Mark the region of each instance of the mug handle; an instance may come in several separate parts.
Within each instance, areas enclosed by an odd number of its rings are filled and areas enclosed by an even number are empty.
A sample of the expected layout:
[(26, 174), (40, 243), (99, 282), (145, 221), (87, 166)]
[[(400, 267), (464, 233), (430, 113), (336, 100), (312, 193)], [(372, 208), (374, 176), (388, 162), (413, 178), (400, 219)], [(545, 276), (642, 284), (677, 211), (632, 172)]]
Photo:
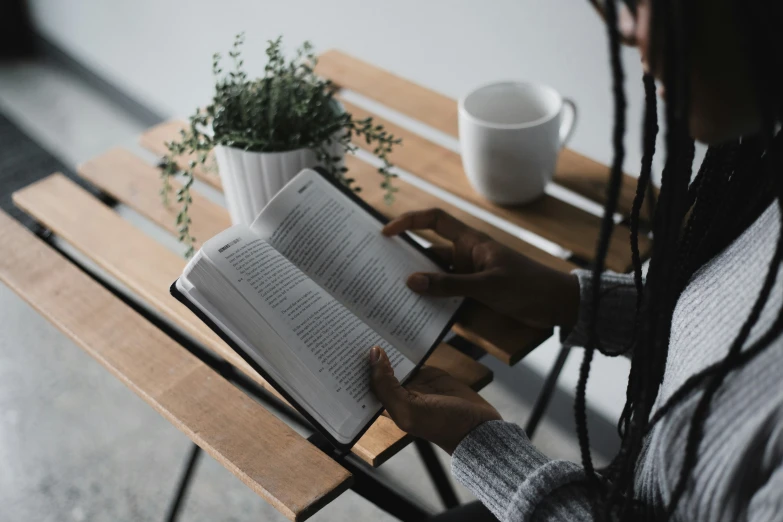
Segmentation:
[(575, 128), (575, 124), (577, 119), (577, 108), (575, 102), (569, 98), (563, 98), (563, 106), (569, 108), (568, 112), (564, 110), (567, 114), (563, 118), (561, 123), (559, 135), (560, 139), (560, 148), (564, 147), (571, 137)]

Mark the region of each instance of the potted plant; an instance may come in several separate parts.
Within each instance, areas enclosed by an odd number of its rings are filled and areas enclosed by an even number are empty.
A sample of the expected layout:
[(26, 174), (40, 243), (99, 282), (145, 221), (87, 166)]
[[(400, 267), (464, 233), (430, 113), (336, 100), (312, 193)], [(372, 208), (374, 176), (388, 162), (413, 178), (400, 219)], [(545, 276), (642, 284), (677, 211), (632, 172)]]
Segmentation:
[[(194, 239), (190, 232), (191, 221), (188, 211), (191, 203), (190, 190), (194, 180), (194, 169), (198, 166), (214, 168), (208, 164), (213, 152), (226, 197), (227, 206), (233, 222), (248, 224), (274, 195), (303, 168), (321, 166), (346, 185), (357, 191), (343, 161), (345, 152), (353, 153), (357, 148), (350, 142), (355, 136), (374, 146), (374, 153), (381, 161), (379, 172), (387, 203), (392, 203), (395, 190), (388, 155), (399, 140), (368, 118), (357, 120), (334, 98), (334, 88), (330, 81), (318, 77), (314, 72), (317, 59), (309, 42), (304, 43), (290, 61), (283, 56), (281, 37), (269, 42), (266, 50), (267, 60), (263, 76), (249, 79), (240, 53), (245, 38), (239, 34), (229, 54), (233, 68), (224, 74), (220, 54), (213, 56), (213, 71), (216, 81), (212, 102), (189, 118), (189, 127), (182, 130), (180, 139), (166, 144), (169, 151), (162, 164), (162, 200), (168, 205), (172, 189), (169, 178), (181, 172), (186, 180), (176, 196), (181, 206), (177, 218), (180, 241), (188, 246), (187, 257), (193, 254)], [(177, 161), (186, 155), (192, 157), (188, 162)]]

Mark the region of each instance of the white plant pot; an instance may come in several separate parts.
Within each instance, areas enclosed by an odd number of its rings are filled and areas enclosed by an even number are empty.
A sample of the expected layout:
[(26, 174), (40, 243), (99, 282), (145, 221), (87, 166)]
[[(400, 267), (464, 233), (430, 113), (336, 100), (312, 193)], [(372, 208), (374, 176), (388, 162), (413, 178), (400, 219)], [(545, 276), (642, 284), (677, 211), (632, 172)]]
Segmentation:
[[(217, 165), (222, 183), (228, 209), (233, 224), (250, 224), (264, 207), (275, 195), (282, 188), (302, 170), (319, 165), (314, 151), (310, 149), (299, 149), (290, 151), (261, 153), (223, 146), (217, 146), (214, 150)], [(329, 155), (343, 157), (344, 153), (343, 147), (334, 140), (329, 147)]]

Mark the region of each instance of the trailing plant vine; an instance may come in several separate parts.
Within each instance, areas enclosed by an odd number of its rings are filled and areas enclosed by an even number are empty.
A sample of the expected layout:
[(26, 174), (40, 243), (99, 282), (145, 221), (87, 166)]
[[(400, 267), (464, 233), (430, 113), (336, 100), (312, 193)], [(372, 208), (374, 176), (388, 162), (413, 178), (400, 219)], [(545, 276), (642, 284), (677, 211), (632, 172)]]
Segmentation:
[(354, 153), (357, 147), (351, 142), (354, 137), (365, 140), (382, 163), (378, 170), (382, 177), (380, 185), (385, 191), (385, 202), (392, 204), (396, 190), (392, 183), (393, 177), (389, 155), (400, 141), (370, 118), (356, 119), (344, 110), (334, 96), (335, 88), (330, 80), (318, 77), (313, 70), (318, 62), (312, 45), (307, 41), (297, 50), (294, 58), (286, 60), (282, 48), (282, 37), (269, 41), (266, 51), (267, 62), (262, 77), (249, 79), (242, 58), (243, 34), (238, 34), (229, 54), (231, 68), (224, 73), (222, 56), (217, 52), (213, 57), (213, 73), (216, 79), (215, 90), (211, 103), (191, 116), (187, 127), (181, 130), (179, 140), (166, 143), (168, 151), (161, 164), (162, 187), (160, 193), (164, 204), (169, 205), (172, 191), (171, 177), (181, 173), (185, 181), (175, 194), (180, 207), (176, 220), (180, 239), (187, 247), (186, 257), (193, 255), (195, 238), (191, 235), (189, 210), (192, 203), (190, 191), (194, 181), (194, 171), (198, 168), (209, 169), (210, 150), (220, 145), (256, 152), (281, 152), (305, 148), (313, 150), (319, 163), (331, 174), (347, 186), (359, 192), (342, 161), (332, 152), (336, 143), (347, 153)]

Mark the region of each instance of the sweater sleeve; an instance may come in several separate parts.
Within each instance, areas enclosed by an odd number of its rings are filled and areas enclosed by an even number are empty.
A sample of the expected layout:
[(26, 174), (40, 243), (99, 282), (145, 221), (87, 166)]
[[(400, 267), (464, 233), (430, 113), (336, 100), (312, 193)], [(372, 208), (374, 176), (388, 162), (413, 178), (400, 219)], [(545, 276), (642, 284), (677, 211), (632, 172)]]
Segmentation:
[[(607, 270), (601, 277), (601, 304), (599, 310), (597, 326), (598, 341), (602, 351), (612, 353), (625, 353), (629, 348), (632, 341), (635, 323), (637, 293), (632, 274), (619, 274)], [(578, 278), (580, 289), (580, 304), (577, 322), (571, 331), (562, 333), (562, 342), (567, 346), (584, 346), (587, 342), (593, 306), (593, 280), (591, 271), (578, 269), (573, 272)]]
[(475, 428), (460, 444), (452, 456), (452, 473), (466, 487), (502, 522), (533, 521), (545, 522), (594, 520), (590, 502), (590, 491), (583, 481), (585, 477), (583, 469), (572, 462), (550, 459), (536, 449), (519, 426), (502, 421), (488, 421)]

